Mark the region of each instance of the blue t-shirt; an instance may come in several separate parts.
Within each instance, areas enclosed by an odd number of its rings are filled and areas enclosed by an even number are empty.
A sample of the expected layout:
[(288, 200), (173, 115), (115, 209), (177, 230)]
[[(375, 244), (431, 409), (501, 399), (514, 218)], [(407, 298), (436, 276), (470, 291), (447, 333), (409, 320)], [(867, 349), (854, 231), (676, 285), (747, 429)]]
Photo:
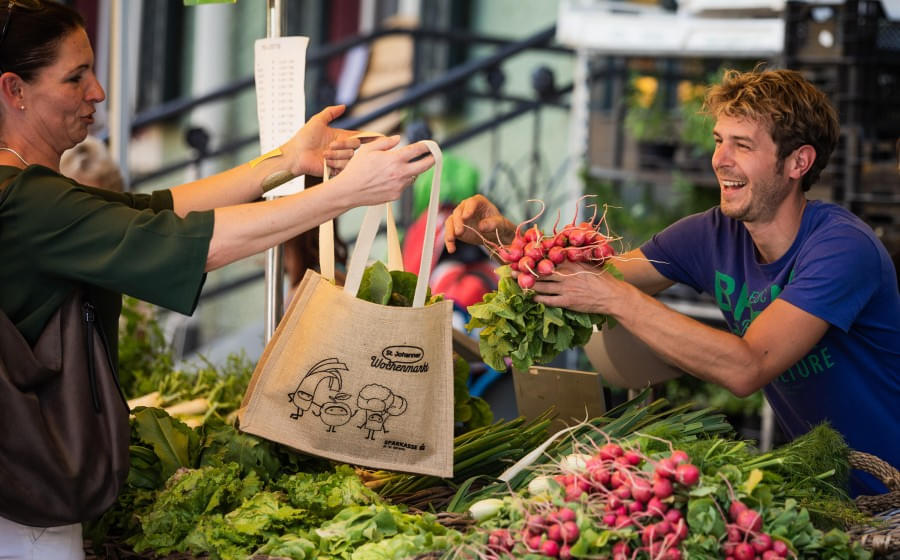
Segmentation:
[[(900, 296), (895, 268), (886, 250), (868, 226), (849, 211), (834, 204), (811, 201), (806, 206), (798, 234), (789, 250), (774, 263), (760, 264), (754, 243), (742, 222), (724, 216), (718, 208), (684, 218), (656, 235), (641, 250), (663, 276), (714, 296), (732, 333), (742, 336), (753, 319), (778, 297), (829, 323), (827, 332), (808, 354), (763, 389), (785, 433), (793, 438), (806, 432), (813, 426), (827, 420), (854, 450), (871, 453), (900, 468)], [(853, 473), (851, 493), (878, 494), (887, 490), (875, 479), (862, 473)]]

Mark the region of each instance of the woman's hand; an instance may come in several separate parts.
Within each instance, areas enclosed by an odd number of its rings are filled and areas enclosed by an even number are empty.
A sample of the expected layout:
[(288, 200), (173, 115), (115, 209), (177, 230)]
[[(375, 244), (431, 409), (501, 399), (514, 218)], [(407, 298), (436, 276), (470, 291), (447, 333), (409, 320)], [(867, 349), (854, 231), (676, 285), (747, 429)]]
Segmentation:
[(449, 253), (455, 252), (457, 240), (467, 243), (479, 245), (486, 239), (495, 241), (499, 235), (503, 242), (510, 242), (515, 232), (515, 225), (503, 216), (492, 202), (482, 195), (478, 194), (463, 200), (446, 220), (444, 230), (445, 245)]
[(296, 176), (308, 174), (321, 177), (324, 173), (323, 160), (328, 160), (328, 165), (336, 170), (342, 169), (352, 156), (353, 152), (360, 144), (360, 140), (351, 138), (358, 131), (333, 128), (329, 126), (332, 121), (342, 115), (345, 109), (344, 105), (327, 107), (315, 115), (286, 143), (282, 147), (282, 151), (289, 159), (289, 171)]
[(412, 185), (418, 175), (431, 167), (435, 162), (425, 142), (419, 142), (395, 149), (400, 140), (400, 136), (378, 138), (362, 145), (348, 162), (339, 176), (334, 179), (337, 188), (345, 188), (354, 206), (371, 205), (399, 199), (404, 190)]

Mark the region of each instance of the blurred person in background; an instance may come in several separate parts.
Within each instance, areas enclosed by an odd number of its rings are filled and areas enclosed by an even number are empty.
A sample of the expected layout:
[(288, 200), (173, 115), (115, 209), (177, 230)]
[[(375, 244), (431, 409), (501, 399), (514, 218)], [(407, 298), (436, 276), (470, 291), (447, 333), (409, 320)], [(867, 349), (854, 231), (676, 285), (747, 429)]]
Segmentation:
[(83, 185), (92, 186), (117, 192), (124, 192), (124, 179), (117, 163), (113, 160), (105, 143), (93, 136), (87, 136), (84, 140), (72, 148), (64, 151), (60, 159), (60, 174), (70, 178)]
[[(825, 421), (842, 434), (850, 448), (875, 455), (900, 468), (900, 449), (895, 438), (900, 421), (900, 305), (896, 271), (886, 249), (868, 225), (847, 210), (835, 204), (806, 199), (806, 193), (825, 167), (839, 137), (839, 121), (826, 96), (797, 72), (789, 70), (758, 70), (742, 73), (733, 70), (707, 92), (705, 108), (715, 119), (712, 165), (720, 186), (720, 204), (708, 211), (681, 219), (640, 247), (613, 259), (625, 281), (598, 272), (588, 264), (564, 262), (553, 275), (536, 280), (536, 302), (583, 312), (609, 315), (667, 360), (700, 379), (721, 385), (742, 398), (762, 388), (784, 432), (792, 439)], [(474, 244), (499, 235), (509, 243), (516, 229), (489, 200), (479, 195), (462, 202), (447, 221), (444, 239), (452, 252), (458, 240)], [(713, 328), (669, 308), (651, 296), (679, 282), (714, 296), (730, 331)], [(882, 494), (887, 489), (869, 474), (853, 471), (849, 489), (852, 494)]]
[[(435, 161), (424, 144), (417, 143), (394, 150), (399, 137), (379, 138), (363, 146), (347, 132), (328, 126), (344, 109), (331, 106), (313, 117), (278, 150), (214, 176), (150, 194), (119, 193), (82, 185), (59, 173), (61, 154), (85, 140), (96, 106), (106, 96), (94, 73), (94, 55), (80, 14), (65, 6), (49, 1), (19, 0), (0, 7), (0, 263), (0, 307), (30, 344), (34, 344), (49, 319), (79, 284), (85, 287), (96, 308), (100, 328), (111, 335), (116, 332), (122, 293), (189, 315), (194, 310), (206, 273), (288, 240), (352, 208), (395, 200)], [(28, 527), (5, 518), (0, 510), (0, 558), (83, 558), (80, 524), (46, 528)], [(323, 175), (323, 160), (339, 174), (323, 186), (270, 201), (258, 201), (267, 185), (286, 176)], [(111, 361), (118, 363), (116, 337), (107, 336)], [(2, 438), (16, 438), (15, 431), (6, 430)]]

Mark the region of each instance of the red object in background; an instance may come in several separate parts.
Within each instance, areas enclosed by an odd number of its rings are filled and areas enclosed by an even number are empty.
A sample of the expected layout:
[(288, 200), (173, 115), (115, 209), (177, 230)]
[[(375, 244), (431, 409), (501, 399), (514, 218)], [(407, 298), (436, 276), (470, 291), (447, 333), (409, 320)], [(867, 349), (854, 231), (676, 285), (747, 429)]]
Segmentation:
[(497, 279), (493, 270), (495, 265), (488, 260), (478, 261), (468, 263), (460, 261), (446, 260), (439, 263), (433, 270), (430, 285), (433, 294), (443, 293), (446, 299), (452, 300), (464, 309), (482, 301), (484, 295), (496, 288)]
[[(455, 259), (450, 255), (441, 260), (444, 249), (444, 222), (453, 210), (453, 205), (443, 205), (438, 212), (434, 248), (431, 256), (432, 270), (429, 285), (433, 294), (443, 293), (446, 299), (452, 300), (464, 308), (481, 301), (484, 294), (495, 289), (498, 281), (494, 269), (497, 265), (481, 252), (484, 258), (464, 260)], [(404, 269), (415, 274), (419, 273), (427, 214), (423, 212), (421, 216), (407, 228), (402, 247)]]
[[(402, 249), (404, 270), (418, 275), (421, 261), (422, 248), (426, 224), (427, 212), (423, 212), (408, 228), (404, 237)], [(431, 264), (433, 269), (444, 250), (444, 222), (452, 214), (453, 206), (443, 204), (438, 211), (434, 245)]]
[[(359, 34), (360, 0), (332, 0), (328, 5), (328, 27), (327, 38), (329, 43), (336, 43), (345, 38)], [(338, 84), (344, 60), (344, 54), (330, 59), (326, 66), (328, 82), (332, 84)]]

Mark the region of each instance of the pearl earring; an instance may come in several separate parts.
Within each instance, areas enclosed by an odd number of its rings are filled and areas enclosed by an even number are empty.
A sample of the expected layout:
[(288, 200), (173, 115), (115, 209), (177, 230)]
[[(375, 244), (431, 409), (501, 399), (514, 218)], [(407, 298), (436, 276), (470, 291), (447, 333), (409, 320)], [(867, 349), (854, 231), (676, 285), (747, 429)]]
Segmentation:
[(20, 105), (19, 109), (23, 111), (25, 110), (25, 106), (24, 105)]

